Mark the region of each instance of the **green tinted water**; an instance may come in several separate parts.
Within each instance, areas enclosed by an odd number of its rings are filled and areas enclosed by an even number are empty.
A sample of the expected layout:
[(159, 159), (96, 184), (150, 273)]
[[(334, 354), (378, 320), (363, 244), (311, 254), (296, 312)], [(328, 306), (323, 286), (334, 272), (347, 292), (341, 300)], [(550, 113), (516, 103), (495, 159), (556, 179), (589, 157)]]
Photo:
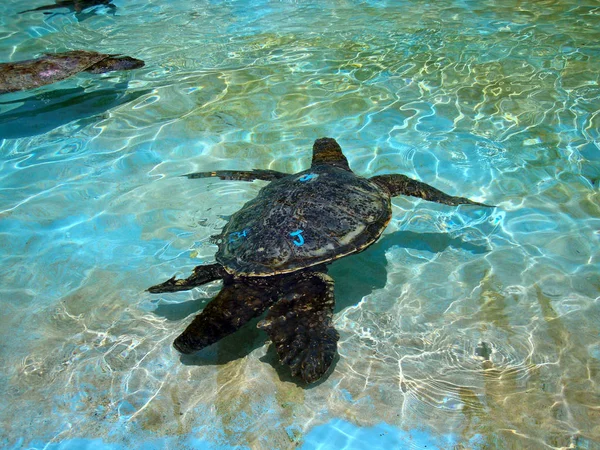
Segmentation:
[[(332, 2), (206, 1), (199, 2), (115, 1), (116, 10), (96, 9), (79, 16), (69, 12), (17, 14), (23, 3), (11, 0), (0, 5), (1, 62), (36, 57), (45, 52), (85, 49), (126, 54), (147, 61), (144, 69), (101, 76), (85, 74), (33, 91), (0, 97), (0, 141), (1, 343), (3, 448), (227, 448), (236, 445), (253, 448), (343, 448), (491, 448), (598, 448), (600, 444), (600, 297), (599, 246), (600, 6), (599, 2), (549, 1)], [(453, 208), (402, 197), (394, 199), (394, 219), (379, 242), (363, 253), (338, 261), (329, 268), (336, 281), (336, 326), (340, 333), (339, 357), (329, 378), (309, 389), (297, 385), (280, 366), (263, 333), (251, 326), (194, 356), (181, 359), (170, 343), (220, 288), (218, 282), (187, 293), (152, 297), (144, 288), (213, 259), (216, 248), (208, 239), (265, 184), (183, 179), (178, 175), (200, 170), (266, 168), (294, 173), (309, 166), (313, 139), (329, 135), (339, 140), (355, 172), (366, 176), (402, 172), (453, 194), (498, 205), (498, 209)]]

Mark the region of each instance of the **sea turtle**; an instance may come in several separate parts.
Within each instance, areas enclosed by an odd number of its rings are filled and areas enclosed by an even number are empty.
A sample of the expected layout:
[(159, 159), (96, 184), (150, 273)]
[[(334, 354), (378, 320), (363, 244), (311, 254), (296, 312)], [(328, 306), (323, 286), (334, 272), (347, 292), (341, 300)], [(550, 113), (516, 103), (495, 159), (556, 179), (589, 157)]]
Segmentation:
[(46, 54), (42, 58), (8, 63), (0, 63), (0, 94), (30, 89), (60, 81), (83, 71), (94, 73), (103, 73), (111, 71), (136, 69), (144, 66), (144, 61), (127, 56), (114, 55), (82, 50), (75, 50), (62, 53)]
[[(67, 9), (76, 13), (80, 13), (89, 8), (96, 6), (105, 6), (111, 9), (116, 9), (115, 5), (111, 2), (114, 0), (56, 0), (55, 4), (45, 5), (36, 8), (20, 11), (19, 14), (21, 14), (29, 12), (46, 11), (57, 9)], [(46, 12), (45, 14), (51, 14)]]
[(223, 279), (223, 288), (173, 343), (181, 353), (192, 353), (220, 340), (269, 308), (266, 317), (257, 324), (259, 328), (265, 330), (273, 342), (282, 363), (290, 366), (292, 374), (309, 383), (315, 382), (325, 374), (334, 359), (339, 336), (332, 324), (334, 304), (334, 281), (327, 273), (326, 265), (342, 257), (364, 250), (378, 239), (392, 217), (391, 197), (402, 194), (449, 205), (462, 204), (488, 206), (465, 198), (450, 196), (428, 185), (400, 174), (380, 175), (366, 179), (354, 174), (336, 139), (322, 138), (314, 142), (311, 168), (293, 175), (270, 170), (204, 172), (188, 174), (188, 178), (218, 177), (225, 180), (264, 180), (272, 182), (260, 190), (257, 196), (232, 216), (218, 237), (217, 263), (197, 266), (186, 280), (173, 278), (148, 289), (151, 293), (172, 292), (191, 289), (214, 280)]

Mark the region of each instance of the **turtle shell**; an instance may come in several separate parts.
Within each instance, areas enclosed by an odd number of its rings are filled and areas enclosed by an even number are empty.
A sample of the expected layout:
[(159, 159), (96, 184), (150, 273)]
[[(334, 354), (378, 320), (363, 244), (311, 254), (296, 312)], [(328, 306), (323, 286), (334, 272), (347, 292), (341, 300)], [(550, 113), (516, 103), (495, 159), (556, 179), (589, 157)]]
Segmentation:
[(349, 171), (329, 165), (320, 165), (299, 173), (279, 179), (262, 188), (256, 198), (248, 202), (232, 216), (223, 230), (216, 259), (230, 273), (241, 276), (267, 276), (291, 272), (333, 260), (364, 249), (377, 240), (391, 218), (391, 204), (389, 195), (374, 183)]
[(67, 52), (54, 54), (46, 54), (41, 58), (11, 63), (4, 63), (0, 64), (0, 94), (18, 91), (26, 89), (31, 89), (56, 82), (67, 78), (88, 68), (110, 56), (110, 55), (89, 51), (77, 50)]

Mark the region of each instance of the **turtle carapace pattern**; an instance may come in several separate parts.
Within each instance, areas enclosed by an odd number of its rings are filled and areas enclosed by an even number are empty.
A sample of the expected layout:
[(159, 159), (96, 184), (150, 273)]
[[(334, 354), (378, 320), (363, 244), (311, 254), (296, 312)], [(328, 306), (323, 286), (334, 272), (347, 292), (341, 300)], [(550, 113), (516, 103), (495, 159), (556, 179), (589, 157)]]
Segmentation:
[(188, 290), (214, 280), (223, 279), (223, 288), (173, 343), (182, 354), (196, 352), (232, 333), (268, 309), (265, 317), (257, 326), (266, 331), (275, 346), (281, 362), (291, 368), (291, 373), (309, 384), (317, 381), (328, 371), (335, 357), (339, 336), (332, 323), (334, 304), (334, 281), (327, 273), (327, 264), (344, 256), (364, 250), (378, 239), (392, 217), (391, 198), (397, 195), (407, 195), (449, 205), (465, 205), (488, 206), (465, 198), (450, 196), (424, 183), (396, 174), (363, 178), (353, 173), (338, 143), (332, 137), (315, 140), (311, 167), (299, 173), (289, 174), (268, 170), (199, 172), (185, 175), (190, 178), (218, 177), (225, 180), (265, 180), (271, 182), (231, 217), (217, 238), (218, 246), (214, 264), (197, 266), (190, 277), (183, 279), (172, 278), (148, 289), (152, 294)]
[(144, 66), (144, 61), (127, 56), (104, 54), (92, 51), (80, 50), (75, 50), (61, 53), (48, 54), (36, 59), (7, 63), (0, 63), (0, 94), (32, 89), (60, 81), (83, 71), (98, 74), (112, 71), (137, 69)]

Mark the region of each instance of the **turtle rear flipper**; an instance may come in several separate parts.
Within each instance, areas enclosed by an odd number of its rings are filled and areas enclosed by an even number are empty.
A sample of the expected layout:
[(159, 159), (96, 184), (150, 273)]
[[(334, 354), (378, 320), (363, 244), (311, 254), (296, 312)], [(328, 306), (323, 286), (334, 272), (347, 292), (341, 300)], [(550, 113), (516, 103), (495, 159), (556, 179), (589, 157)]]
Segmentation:
[(203, 265), (195, 267), (191, 276), (185, 279), (178, 279), (174, 277), (160, 284), (148, 288), (148, 292), (152, 293), (175, 292), (193, 289), (193, 288), (215, 280), (222, 279), (226, 274), (225, 269), (219, 264), (213, 264), (211, 265)]
[(224, 279), (223, 288), (213, 300), (209, 302), (203, 310), (174, 342), (175, 348), (182, 353), (187, 354), (198, 351), (218, 341), (236, 331), (249, 321), (263, 313), (275, 300), (271, 286), (262, 279), (236, 279), (227, 275)]
[(299, 375), (306, 383), (312, 383), (318, 380), (327, 372), (335, 357), (339, 336), (332, 324), (333, 309), (335, 304), (333, 279), (324, 273), (312, 272), (305, 272), (292, 277), (282, 288), (287, 294), (271, 307), (265, 319), (258, 323), (258, 327), (266, 331), (275, 345), (277, 352), (282, 363), (290, 366), (292, 375)]
[(493, 207), (493, 206), (473, 201), (466, 198), (453, 196), (447, 194), (427, 184), (410, 178), (401, 174), (389, 174), (387, 175), (381, 175), (370, 178), (370, 180), (386, 190), (391, 197), (399, 195), (404, 195), (417, 197), (429, 201), (455, 206), (462, 204), (474, 205), (488, 207)]
[(224, 170), (208, 172), (198, 172), (181, 175), (190, 179), (202, 178), (217, 177), (223, 180), (227, 180), (246, 181), (250, 182), (256, 180), (272, 181), (278, 179), (288, 176), (289, 174), (272, 170), (258, 169), (254, 169), (250, 171), (232, 170)]

